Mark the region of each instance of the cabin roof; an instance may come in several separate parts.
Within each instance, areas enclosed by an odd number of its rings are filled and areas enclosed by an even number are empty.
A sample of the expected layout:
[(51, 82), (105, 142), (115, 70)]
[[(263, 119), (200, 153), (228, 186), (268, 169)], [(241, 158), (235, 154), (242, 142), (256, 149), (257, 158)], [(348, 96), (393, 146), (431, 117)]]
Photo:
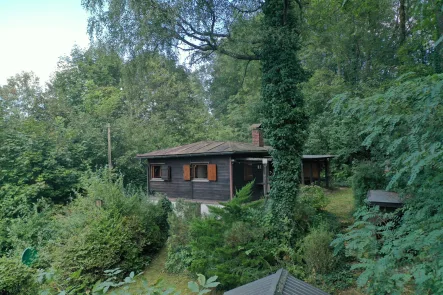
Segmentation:
[(252, 144), (240, 142), (226, 141), (202, 141), (194, 143), (176, 147), (159, 150), (148, 153), (142, 154), (137, 154), (137, 158), (160, 158), (173, 157), (190, 156), (213, 155), (226, 155), (238, 153), (243, 153), (260, 154), (267, 155), (270, 147), (262, 147), (256, 146)]
[[(268, 156), (272, 147), (268, 146), (261, 147), (249, 143), (230, 141), (201, 141), (195, 143), (169, 148), (142, 154), (137, 154), (136, 158), (144, 158), (148, 159), (159, 158), (167, 158), (176, 157), (195, 156), (220, 155), (245, 154), (251, 154), (255, 155)], [(303, 159), (319, 160), (324, 159), (333, 158), (335, 155), (303, 155)]]
[(327, 295), (329, 294), (313, 286), (290, 275), (288, 271), (284, 269), (279, 269), (276, 273), (231, 290), (224, 293), (224, 295), (272, 295), (276, 294), (287, 295)]

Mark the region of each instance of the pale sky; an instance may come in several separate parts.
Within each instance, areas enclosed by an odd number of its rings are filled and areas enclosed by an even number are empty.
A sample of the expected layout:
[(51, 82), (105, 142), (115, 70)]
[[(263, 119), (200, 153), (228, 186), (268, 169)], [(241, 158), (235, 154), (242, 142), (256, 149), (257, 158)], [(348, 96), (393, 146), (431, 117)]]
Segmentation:
[(0, 86), (6, 83), (7, 78), (23, 71), (33, 71), (40, 79), (42, 84), (48, 80), (51, 73), (55, 71), (59, 56), (68, 55), (75, 44), (81, 47), (87, 47), (89, 43), (87, 33), (87, 19), (88, 15), (81, 6), (81, 0), (0, 0)]

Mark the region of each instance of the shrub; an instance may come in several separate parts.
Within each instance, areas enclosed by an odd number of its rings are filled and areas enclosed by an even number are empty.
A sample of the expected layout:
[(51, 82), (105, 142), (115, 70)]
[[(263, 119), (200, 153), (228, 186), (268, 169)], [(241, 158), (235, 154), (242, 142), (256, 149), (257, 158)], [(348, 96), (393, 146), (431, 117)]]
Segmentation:
[(324, 192), (324, 189), (318, 186), (312, 185), (308, 186), (301, 186), (300, 191), (294, 211), (294, 219), (297, 220), (296, 225), (298, 229), (295, 239), (300, 239), (300, 236), (302, 236), (309, 232), (310, 228), (319, 226), (324, 223), (330, 225), (328, 230), (335, 231), (340, 227), (339, 223), (334, 215), (324, 210), (329, 202), (329, 200)]
[[(300, 238), (300, 222), (292, 222), (287, 219), (283, 220), (284, 228), (277, 228), (273, 226), (275, 217), (269, 209), (269, 200), (266, 204), (264, 200), (249, 202), (253, 183), (250, 183), (237, 192), (235, 198), (228, 202), (223, 203), (224, 207), (211, 207), (209, 216), (198, 218), (195, 209), (190, 208), (187, 203), (178, 203), (176, 214), (170, 214), (170, 237), (168, 241), (168, 257), (167, 266), (170, 271), (181, 271), (185, 268), (192, 273), (204, 273), (210, 276), (218, 276), (222, 284), (219, 289), (226, 290), (245, 284), (270, 274), (283, 267), (288, 269), (293, 274), (303, 278), (304, 270), (300, 266), (301, 259), (298, 255), (292, 243), (293, 237)], [(308, 205), (299, 206), (300, 202), (294, 208), (308, 208)], [(309, 223), (306, 224), (303, 233), (307, 230)], [(310, 209), (317, 213), (311, 205)]]
[(24, 265), (19, 261), (13, 258), (1, 257), (0, 260), (0, 294), (8, 295), (37, 294), (37, 289), (36, 284), (34, 281), (34, 274), (32, 269)]
[(298, 197), (301, 203), (303, 203), (315, 209), (316, 210), (322, 210), (328, 205), (329, 201), (329, 200), (326, 196), (323, 189), (321, 187), (313, 185), (308, 185), (310, 186), (302, 186), (300, 190), (300, 193)]
[(344, 265), (328, 273), (322, 274), (316, 274), (308, 278), (307, 281), (312, 284), (323, 290), (332, 294), (342, 294), (339, 292), (348, 289), (352, 287), (356, 287), (356, 275), (355, 271), (352, 271), (349, 266)]
[[(140, 191), (133, 189), (125, 190), (121, 177), (100, 172), (96, 174), (89, 174), (81, 180), (85, 196), (80, 195), (55, 218), (55, 223), (58, 229), (57, 237), (44, 250), (42, 256), (56, 271), (57, 282), (61, 287), (82, 290), (87, 286), (102, 278), (105, 270), (119, 268), (123, 270), (122, 275), (130, 271), (140, 270), (149, 263), (150, 257), (162, 247), (167, 238), (166, 218), (168, 201), (161, 201), (156, 204), (149, 201)], [(96, 202), (99, 198), (103, 202), (101, 207), (96, 206)]]
[[(281, 267), (278, 262), (280, 252), (283, 259), (290, 259), (285, 253), (278, 251), (280, 245), (277, 240), (268, 238), (265, 229), (261, 228), (259, 224), (255, 224), (251, 222), (240, 221), (230, 224), (214, 217), (194, 220), (191, 225), (191, 234), (192, 262), (189, 268), (190, 272), (202, 272), (211, 275), (217, 275), (222, 283), (221, 289), (230, 289), (263, 277)], [(238, 234), (234, 230), (240, 228), (243, 233), (247, 228), (249, 232), (246, 239), (240, 238)], [(245, 213), (244, 217), (248, 217)]]
[(305, 261), (309, 273), (317, 273), (324, 274), (330, 272), (334, 267), (336, 263), (336, 260), (330, 247), (330, 243), (332, 242), (333, 238), (333, 234), (325, 229), (324, 227), (315, 228), (303, 239), (301, 248), (303, 260)]
[(166, 270), (171, 273), (183, 273), (188, 269), (192, 262), (192, 255), (190, 246), (180, 246), (174, 247), (168, 244), (167, 251), (167, 259), (165, 265)]
[(192, 220), (200, 216), (200, 209), (198, 204), (187, 202), (183, 200), (178, 200), (175, 204), (175, 208), (173, 212), (170, 213), (168, 219), (170, 230), (169, 229), (170, 234), (167, 242), (168, 246), (167, 250), (168, 250), (167, 260), (165, 266), (168, 272), (175, 273), (184, 272), (190, 265), (192, 261), (191, 248), (189, 244), (190, 242), (189, 226)]
[(190, 240), (192, 259), (189, 271), (218, 276), (222, 284), (219, 288), (227, 290), (263, 277), (286, 265), (291, 265), (295, 254), (285, 241), (277, 240), (273, 235), (274, 229), (268, 224), (272, 224), (272, 213), (267, 211), (263, 201), (248, 202), (251, 190), (253, 184), (249, 184), (237, 192), (235, 199), (225, 203), (223, 208), (210, 207), (210, 216), (192, 220), (190, 228)]
[(331, 170), (332, 170), (331, 184), (329, 185), (332, 187), (351, 187), (352, 185), (352, 166), (344, 163), (340, 163), (339, 160), (335, 160), (337, 161), (333, 161)]
[(23, 251), (25, 248), (30, 247), (37, 249), (44, 247), (48, 241), (52, 239), (56, 233), (52, 223), (52, 217), (56, 209), (50, 207), (48, 203), (40, 199), (34, 206), (33, 210), (20, 218), (11, 219), (8, 228), (8, 237), (11, 244), (11, 249), (16, 251)]
[(352, 183), (356, 205), (359, 206), (363, 205), (366, 199), (367, 192), (372, 189), (383, 189), (387, 186), (387, 181), (382, 168), (378, 164), (370, 162), (361, 162), (354, 167), (354, 174), (353, 178)]

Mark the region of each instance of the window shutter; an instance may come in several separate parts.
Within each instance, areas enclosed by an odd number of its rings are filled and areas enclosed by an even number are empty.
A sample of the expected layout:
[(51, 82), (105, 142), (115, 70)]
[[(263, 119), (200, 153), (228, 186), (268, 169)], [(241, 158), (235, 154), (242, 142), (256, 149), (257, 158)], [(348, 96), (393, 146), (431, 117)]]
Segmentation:
[(191, 173), (190, 165), (183, 165), (183, 179), (186, 181), (192, 180), (191, 179), (190, 171)]
[(161, 166), (161, 178), (166, 181), (169, 180), (170, 180), (170, 166), (166, 166), (165, 165)]
[(211, 181), (216, 181), (217, 179), (217, 173), (216, 164), (208, 164), (208, 180)]

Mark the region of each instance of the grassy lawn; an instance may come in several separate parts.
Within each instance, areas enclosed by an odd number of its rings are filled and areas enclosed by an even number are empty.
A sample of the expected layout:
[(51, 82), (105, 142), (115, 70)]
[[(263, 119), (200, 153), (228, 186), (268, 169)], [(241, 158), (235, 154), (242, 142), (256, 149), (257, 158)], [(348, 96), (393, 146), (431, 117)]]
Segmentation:
[(325, 210), (337, 216), (340, 222), (344, 227), (350, 225), (353, 221), (352, 214), (354, 210), (354, 200), (353, 193), (351, 188), (337, 188), (333, 190), (326, 190), (326, 194), (330, 201), (328, 205)]
[[(325, 192), (330, 201), (328, 205), (325, 210), (335, 215), (336, 215), (342, 226), (343, 231), (347, 226), (353, 224), (353, 217), (352, 215), (354, 211), (355, 205), (354, 201), (353, 192), (351, 188), (340, 187), (342, 188), (336, 188), (332, 190), (325, 190)], [(346, 290), (342, 290), (334, 294), (341, 295), (362, 295), (363, 293), (355, 287), (353, 287)]]
[(167, 255), (167, 250), (165, 246), (153, 260), (147, 269), (137, 278), (136, 283), (131, 284), (126, 294), (138, 294), (136, 291), (140, 289), (141, 286), (143, 286), (143, 281), (146, 280), (149, 285), (155, 284), (157, 281), (162, 280), (161, 286), (165, 286), (165, 289), (172, 287), (177, 291), (181, 291), (181, 295), (186, 295), (190, 294), (187, 286), (189, 281), (193, 279), (184, 274), (171, 274), (167, 273), (164, 267), (166, 261)]

